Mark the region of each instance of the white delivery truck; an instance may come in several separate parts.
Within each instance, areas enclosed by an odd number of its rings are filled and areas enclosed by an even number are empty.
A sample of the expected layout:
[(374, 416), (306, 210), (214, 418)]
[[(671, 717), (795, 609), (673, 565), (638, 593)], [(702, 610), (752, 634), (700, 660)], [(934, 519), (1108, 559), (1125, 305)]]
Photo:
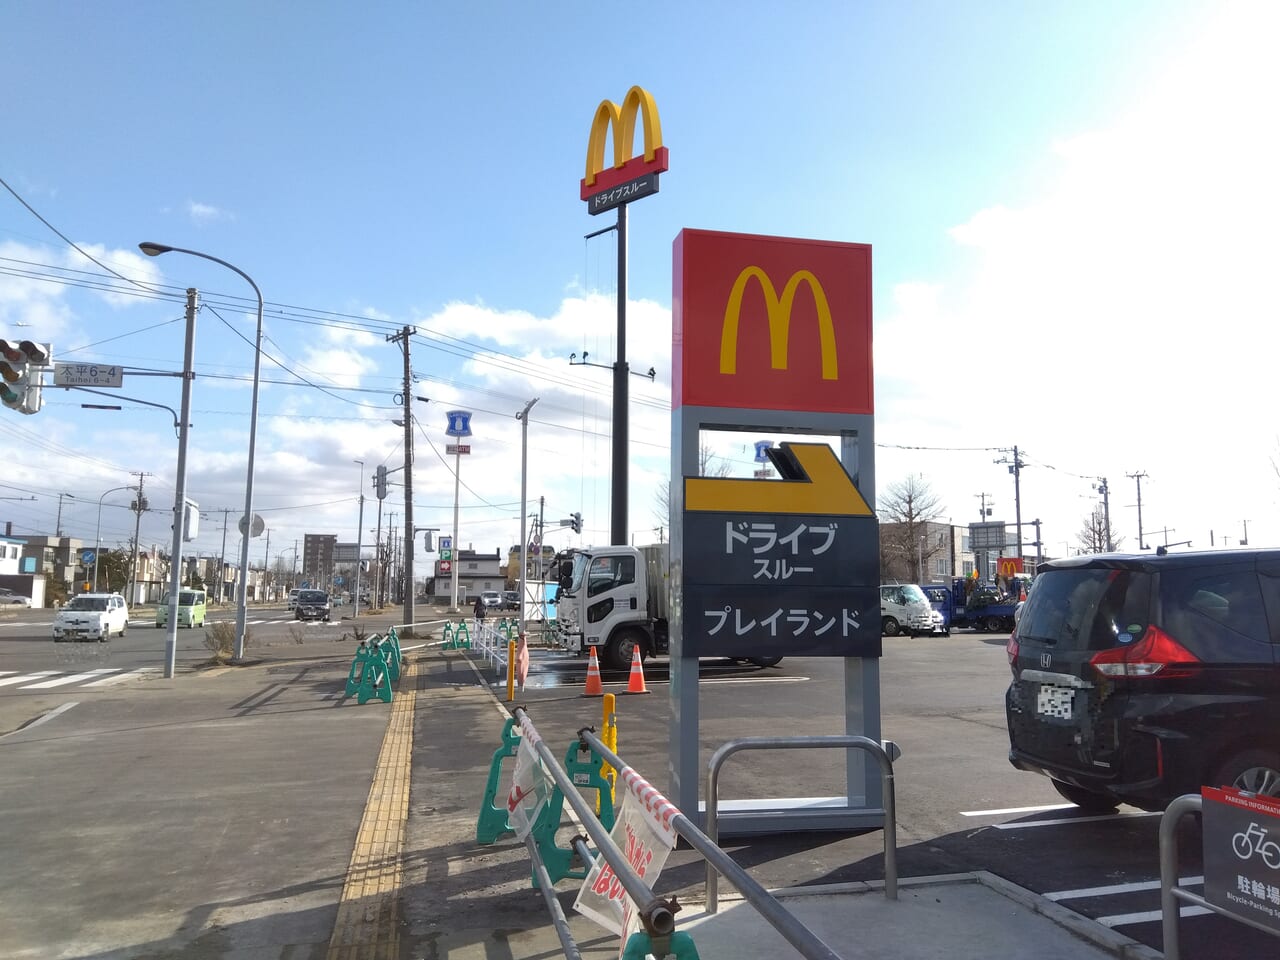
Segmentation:
[(914, 584), (882, 584), (880, 588), (881, 602), (882, 634), (886, 636), (896, 636), (903, 633), (911, 635), (932, 633), (934, 629), (934, 613), (931, 603), (921, 587)]
[[(557, 609), (561, 645), (579, 654), (594, 646), (603, 666), (624, 670), (630, 665), (635, 647), (639, 647), (642, 656), (667, 655), (669, 648), (670, 588), (668, 543), (638, 547), (615, 545), (569, 550), (558, 556), (559, 586)], [(775, 666), (783, 657), (742, 658), (761, 666)]]

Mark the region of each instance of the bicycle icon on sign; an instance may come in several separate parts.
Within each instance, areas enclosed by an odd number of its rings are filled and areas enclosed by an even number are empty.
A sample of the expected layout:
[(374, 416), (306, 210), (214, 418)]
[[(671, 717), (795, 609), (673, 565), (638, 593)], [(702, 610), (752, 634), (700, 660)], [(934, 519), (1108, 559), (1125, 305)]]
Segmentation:
[(1232, 841), (1233, 852), (1240, 860), (1249, 860), (1256, 853), (1269, 868), (1280, 869), (1280, 843), (1265, 840), (1267, 831), (1254, 822), (1244, 832), (1234, 834)]

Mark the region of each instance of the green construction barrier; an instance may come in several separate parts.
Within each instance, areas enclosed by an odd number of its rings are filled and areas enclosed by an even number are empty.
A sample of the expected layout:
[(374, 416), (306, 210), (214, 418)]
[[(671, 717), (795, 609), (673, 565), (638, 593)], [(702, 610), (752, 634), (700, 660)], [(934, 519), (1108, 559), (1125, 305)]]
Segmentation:
[(455, 638), (456, 648), (470, 650), (471, 644), (469, 631), (465, 621), (460, 621), (455, 634)]
[(391, 683), (383, 656), (376, 640), (372, 643), (361, 641), (356, 651), (345, 688), (347, 697), (355, 695), (359, 704), (365, 704), (370, 699), (376, 698), (386, 703), (392, 702)]
[(650, 955), (657, 957), (674, 958), (678, 960), (700, 960), (696, 946), (690, 934), (678, 931), (671, 934), (667, 937), (653, 938), (645, 931), (638, 931), (629, 938), (625, 949), (621, 956), (621, 960), (641, 960)]
[(515, 757), (521, 737), (513, 732), (517, 720), (508, 718), (502, 732), (502, 744), (493, 754), (477, 823), (476, 838), (478, 843), (488, 845), (507, 835), (515, 835), (507, 823), (507, 810), (505, 802), (500, 806), (493, 804), (498, 794), (501, 769), (503, 758)]
[(390, 683), (398, 681), (400, 674), (400, 665), (399, 658), (395, 653), (393, 645), (387, 638), (375, 636), (371, 643), (376, 655), (380, 657)]
[[(572, 866), (578, 855), (574, 849), (561, 847), (556, 844), (555, 836), (560, 826), (564, 800), (563, 793), (556, 785), (549, 802), (534, 825), (532, 833), (552, 883), (568, 878), (585, 879), (591, 863)], [(579, 788), (594, 788), (600, 799), (598, 818), (606, 831), (612, 830), (615, 820), (613, 800), (609, 785), (602, 772), (603, 758), (588, 749), (583, 749), (580, 741), (574, 739), (567, 750), (563, 766), (572, 783)], [(536, 889), (539, 885), (536, 874), (531, 874), (531, 882)]]
[(400, 645), (398, 635), (394, 627), (390, 627), (388, 634), (383, 639), (384, 647), (389, 647), (387, 658), (388, 665), (391, 669), (392, 681), (398, 681), (403, 664), (403, 656)]
[(454, 645), (452, 625), (447, 621), (443, 628), (442, 634), (443, 646), (444, 649), (453, 649)]

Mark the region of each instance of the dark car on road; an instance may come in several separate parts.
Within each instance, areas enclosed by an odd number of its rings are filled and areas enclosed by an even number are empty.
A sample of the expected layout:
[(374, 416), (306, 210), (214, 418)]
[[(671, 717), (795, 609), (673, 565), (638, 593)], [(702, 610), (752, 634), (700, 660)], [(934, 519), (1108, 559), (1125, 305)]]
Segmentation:
[(1171, 554), (1112, 554), (1065, 559), (1043, 564), (1007, 648), (1014, 679), (1005, 694), (1012, 765), (1049, 776), (1061, 796), (1085, 808), (1102, 812), (1123, 802), (1157, 811), (1181, 794), (1198, 793), (1202, 785), (1229, 786), (1277, 798), (1280, 789), (1280, 550), (1232, 550)]
[(294, 610), (296, 620), (321, 620), (329, 623), (331, 615), (331, 604), (329, 595), (325, 591), (304, 589), (299, 591)]

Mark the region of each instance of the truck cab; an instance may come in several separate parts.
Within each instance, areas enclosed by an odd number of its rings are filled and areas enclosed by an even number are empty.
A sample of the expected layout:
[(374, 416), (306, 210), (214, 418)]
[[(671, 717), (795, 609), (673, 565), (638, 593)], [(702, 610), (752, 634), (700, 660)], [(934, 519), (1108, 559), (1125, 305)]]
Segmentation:
[(560, 563), (558, 610), (566, 646), (577, 653), (596, 646), (603, 666), (623, 670), (630, 665), (635, 649), (639, 648), (642, 656), (666, 652), (666, 610), (655, 596), (644, 556), (638, 548), (627, 546), (610, 546), (583, 550), (572, 550), (562, 557)]

